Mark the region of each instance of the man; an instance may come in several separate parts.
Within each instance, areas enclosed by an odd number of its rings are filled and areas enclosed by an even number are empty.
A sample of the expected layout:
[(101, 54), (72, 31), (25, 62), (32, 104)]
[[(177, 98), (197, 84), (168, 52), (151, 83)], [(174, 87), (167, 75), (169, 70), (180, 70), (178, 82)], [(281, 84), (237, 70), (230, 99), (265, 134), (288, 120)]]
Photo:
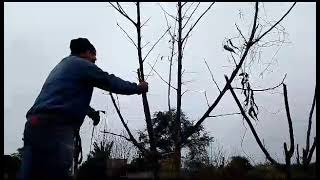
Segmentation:
[(31, 108), (26, 115), (27, 121), (25, 125), (24, 136), (24, 149), (21, 168), (17, 179), (29, 180), (30, 179), (41, 179), (45, 180), (54, 179), (62, 180), (71, 178), (70, 174), (73, 160), (75, 132), (80, 129), (86, 115), (88, 115), (95, 120), (94, 125), (99, 123), (99, 114), (89, 106), (94, 86), (95, 87), (118, 94), (129, 95), (145, 93), (148, 91), (148, 82), (141, 82), (138, 84), (125, 81), (113, 75), (103, 71), (95, 65), (96, 57), (96, 51), (93, 45), (85, 37), (71, 40), (70, 45), (71, 55), (65, 58), (51, 71), (44, 84), (39, 95)]

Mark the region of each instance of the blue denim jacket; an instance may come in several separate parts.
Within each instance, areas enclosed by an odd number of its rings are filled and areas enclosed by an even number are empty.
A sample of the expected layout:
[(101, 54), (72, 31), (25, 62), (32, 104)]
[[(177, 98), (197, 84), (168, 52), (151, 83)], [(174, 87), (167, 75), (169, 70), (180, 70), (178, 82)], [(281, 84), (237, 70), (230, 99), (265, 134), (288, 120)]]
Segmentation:
[(127, 81), (121, 79), (112, 74), (102, 71), (99, 67), (85, 59), (76, 56), (70, 55), (57, 64), (53, 70), (51, 71), (44, 84), (39, 95), (31, 108), (26, 115), (27, 119), (31, 115), (45, 114), (46, 115), (54, 114), (54, 121), (63, 121), (58, 123), (71, 124), (75, 126), (80, 127), (88, 111), (89, 104), (92, 96), (93, 87), (95, 87), (108, 91), (119, 94), (127, 95), (138, 94), (140, 93), (137, 84)]

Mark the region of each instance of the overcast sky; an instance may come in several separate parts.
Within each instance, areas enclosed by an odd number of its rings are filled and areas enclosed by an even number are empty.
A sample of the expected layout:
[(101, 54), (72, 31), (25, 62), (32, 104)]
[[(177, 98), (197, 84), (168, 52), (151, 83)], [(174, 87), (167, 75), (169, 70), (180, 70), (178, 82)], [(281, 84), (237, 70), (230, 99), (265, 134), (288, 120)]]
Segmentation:
[[(138, 67), (137, 51), (117, 25), (117, 21), (134, 39), (136, 37), (133, 25), (106, 3), (10, 3), (4, 2), (4, 154), (14, 153), (22, 144), (22, 137), (25, 121), (25, 114), (32, 105), (51, 69), (63, 58), (69, 55), (69, 45), (71, 38), (86, 37), (93, 43), (97, 50), (97, 65), (108, 72), (130, 81), (137, 81), (135, 72)], [(286, 41), (273, 59), (276, 48), (265, 48), (262, 52), (260, 62), (252, 63), (250, 81), (252, 86), (256, 88), (270, 87), (278, 84), (287, 72), (285, 81), (287, 85), (291, 115), (293, 122), (295, 141), (301, 146), (305, 146), (306, 129), (316, 81), (316, 8), (315, 3), (298, 3), (281, 24), (287, 33)], [(210, 105), (217, 96), (218, 92), (204, 63), (204, 58), (208, 63), (220, 87), (224, 87), (224, 74), (230, 75), (232, 64), (228, 59), (231, 55), (222, 49), (225, 38), (237, 37), (236, 22), (243, 29), (244, 35), (248, 37), (248, 28), (253, 18), (253, 3), (227, 3), (217, 2), (197, 25), (188, 41), (184, 55), (183, 68), (187, 70), (182, 80), (186, 81), (193, 80), (184, 86), (183, 90), (191, 90), (183, 96), (182, 109), (191, 120), (198, 120), (208, 108), (203, 92), (206, 90)], [(283, 147), (283, 141), (289, 142), (288, 126), (284, 108), (283, 95), (275, 92), (282, 92), (282, 86), (277, 91), (256, 93), (256, 102), (260, 108), (259, 121), (254, 124), (258, 133), (268, 149), (277, 160), (284, 162)], [(245, 133), (242, 150), (240, 142), (247, 126), (239, 115), (207, 119), (204, 123), (206, 129), (215, 139), (230, 155), (243, 154), (243, 150), (257, 162), (264, 160), (264, 156), (249, 130)], [(150, 42), (144, 50), (144, 54), (166, 29), (166, 23), (162, 10), (157, 3), (141, 3), (141, 13), (143, 22), (151, 17), (146, 26), (142, 29), (143, 44)], [(119, 96), (121, 110), (130, 127), (134, 132), (145, 127), (141, 96)], [(107, 115), (103, 117), (107, 126), (113, 132), (118, 133), (123, 129), (112, 105), (110, 97), (101, 90), (95, 88), (91, 103), (94, 108), (107, 111)], [(147, 79), (150, 88), (148, 96), (151, 112), (168, 109), (167, 104), (167, 86), (156, 74)], [(271, 22), (278, 20), (288, 9), (292, 3), (280, 2), (278, 3), (264, 3), (264, 7), (260, 6), (261, 16)], [(210, 115), (239, 112), (230, 93), (228, 91)], [(165, 37), (155, 48), (146, 61), (152, 64), (158, 55), (163, 56), (169, 56), (169, 37)], [(86, 119), (81, 130), (83, 149), (85, 155), (89, 152), (92, 124), (90, 120)], [(164, 78), (168, 79), (168, 62), (165, 58), (157, 63), (156, 69)], [(135, 17), (135, 8), (133, 3), (128, 3), (123, 5), (130, 16)], [(163, 7), (169, 12), (175, 14), (175, 3), (162, 3)], [(315, 135), (316, 122), (314, 114), (311, 135), (311, 140)], [(199, 9), (200, 13), (207, 7), (209, 3), (202, 3)], [(175, 107), (175, 95), (172, 91), (172, 106)], [(241, 80), (235, 79), (233, 86), (239, 86)], [(106, 125), (102, 121), (97, 128), (101, 130)], [(262, 76), (258, 76), (269, 64), (269, 68)], [(264, 39), (266, 41), (277, 36), (272, 34)], [(145, 64), (146, 73), (150, 71), (149, 65)], [(95, 137), (100, 133), (96, 130)], [(243, 100), (241, 93), (237, 94)], [(176, 72), (176, 63), (173, 64)]]

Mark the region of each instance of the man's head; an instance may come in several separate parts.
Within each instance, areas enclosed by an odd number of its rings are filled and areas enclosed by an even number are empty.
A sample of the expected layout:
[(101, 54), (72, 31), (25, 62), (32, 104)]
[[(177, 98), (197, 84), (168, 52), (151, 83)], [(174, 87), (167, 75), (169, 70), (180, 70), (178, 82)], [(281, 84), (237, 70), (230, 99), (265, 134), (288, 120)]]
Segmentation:
[(78, 56), (80, 57), (88, 60), (93, 63), (95, 63), (96, 59), (96, 51), (95, 47), (91, 44), (87, 38), (78, 38), (76, 39), (72, 39), (70, 43), (71, 56), (72, 55)]

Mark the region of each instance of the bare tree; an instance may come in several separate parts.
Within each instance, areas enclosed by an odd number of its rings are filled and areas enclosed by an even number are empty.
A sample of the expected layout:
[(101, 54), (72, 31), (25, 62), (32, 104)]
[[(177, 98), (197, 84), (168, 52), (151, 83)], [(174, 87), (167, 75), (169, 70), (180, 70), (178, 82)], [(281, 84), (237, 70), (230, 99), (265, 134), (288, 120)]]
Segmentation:
[[(137, 49), (137, 51), (139, 66), (137, 73), (139, 81), (145, 81), (144, 66), (144, 62), (150, 53), (158, 43), (164, 36), (168, 32), (168, 28), (164, 33), (154, 44), (143, 57), (142, 50), (143, 47), (141, 43), (142, 38), (141, 31), (142, 28), (148, 20), (145, 23), (141, 24), (140, 2), (135, 2), (136, 8), (136, 21), (131, 18), (126, 12), (120, 4), (121, 3), (111, 3), (110, 1), (110, 5), (115, 9), (135, 26), (137, 35), (137, 39), (135, 42), (130, 36), (123, 28), (121, 28)], [(131, 138), (127, 139), (134, 143), (135, 146), (139, 148), (139, 150), (143, 153), (146, 158), (149, 158), (153, 165), (154, 171), (154, 178), (158, 178), (159, 162), (158, 164), (159, 155), (157, 151), (155, 143), (153, 126), (152, 126), (150, 110), (148, 101), (146, 93), (142, 93), (142, 99), (144, 112), (148, 135), (150, 140), (150, 150), (147, 150), (142, 147), (133, 136), (128, 127), (124, 121), (121, 114), (120, 110), (116, 110), (126, 130), (130, 137)], [(111, 98), (114, 100), (112, 97), (112, 94), (110, 94)], [(114, 103), (115, 106), (116, 108), (116, 104)]]
[[(170, 99), (170, 87), (172, 75), (172, 60), (175, 55), (177, 55), (177, 63), (178, 61), (177, 70), (177, 82), (176, 95), (177, 99), (176, 104), (176, 111), (177, 111), (174, 123), (174, 134), (174, 138), (175, 146), (173, 154), (173, 171), (177, 173), (175, 176), (179, 176), (181, 165), (181, 147), (180, 143), (182, 135), (181, 134), (181, 115), (182, 95), (186, 92), (182, 92), (182, 87), (183, 83), (182, 79), (183, 73), (183, 52), (189, 38), (192, 31), (204, 15), (207, 13), (214, 3), (214, 2), (210, 4), (208, 8), (203, 12), (201, 14), (196, 20), (193, 24), (189, 25), (194, 14), (198, 9), (200, 2), (193, 8), (194, 3), (178, 2), (177, 5), (177, 15), (171, 15), (161, 6), (166, 18), (167, 24), (169, 26), (168, 20), (166, 16), (167, 15), (174, 19), (174, 29), (169, 33), (170, 37), (171, 47), (170, 46), (171, 52), (168, 58), (170, 63), (169, 68), (169, 76), (168, 99), (169, 112), (171, 108)], [(175, 43), (177, 43), (177, 52), (175, 52)], [(178, 25), (176, 30), (176, 24)]]
[[(219, 88), (212, 75), (212, 79), (219, 91), (219, 96), (209, 105), (207, 110), (188, 132), (181, 134), (181, 127), (180, 116), (183, 94), (188, 91), (182, 92), (183, 78), (183, 52), (192, 31), (205, 14), (207, 13), (214, 3), (211, 3), (207, 9), (201, 13), (194, 23), (187, 27), (190, 23), (192, 18), (199, 7), (200, 3), (177, 2), (177, 15), (171, 15), (162, 8), (165, 14), (174, 19), (175, 25), (173, 31), (171, 31), (166, 17), (168, 28), (165, 34), (169, 32), (172, 41), (171, 48), (171, 55), (168, 57), (170, 65), (169, 76), (169, 83), (162, 78), (160, 78), (168, 84), (168, 108), (171, 109), (170, 100), (170, 91), (173, 87), (177, 92), (177, 115), (175, 119), (175, 132), (174, 167), (176, 172), (180, 172), (181, 162), (181, 147), (193, 133), (195, 133), (200, 125), (209, 117), (215, 117), (210, 114), (220, 101), (226, 92), (230, 90), (236, 99), (233, 89), (242, 91), (246, 97), (245, 104), (245, 109), (239, 106), (241, 113), (245, 118), (259, 145), (269, 161), (273, 164), (278, 164), (270, 155), (263, 145), (254, 129), (248, 116), (245, 116), (247, 112), (251, 118), (257, 120), (258, 108), (254, 100), (254, 92), (261, 92), (274, 89), (282, 85), (284, 80), (275, 87), (260, 89), (252, 89), (248, 79), (249, 75), (245, 69), (245, 61), (250, 56), (251, 60), (255, 59), (259, 48), (266, 47), (278, 42), (263, 42), (263, 38), (269, 33), (280, 26), (280, 22), (288, 15), (296, 3), (294, 3), (286, 13), (274, 24), (269, 24), (269, 28), (263, 31), (262, 24), (258, 15), (259, 9), (259, 3), (255, 2), (255, 11), (252, 26), (249, 37), (245, 37), (239, 27), (235, 24), (243, 43), (239, 45), (235, 45), (230, 38), (224, 46), (225, 51), (229, 51), (235, 66), (230, 76), (227, 80), (223, 88)], [(134, 138), (126, 124), (120, 112), (118, 114), (130, 138), (122, 136), (133, 143), (142, 152), (149, 154), (150, 159), (154, 164), (154, 174), (157, 178), (158, 168), (158, 159), (151, 119), (149, 106), (146, 94), (142, 94), (142, 98), (148, 134), (150, 142), (150, 150), (141, 148), (138, 141)], [(140, 2), (135, 3), (137, 11), (137, 20), (135, 21), (126, 13), (119, 3), (110, 3), (116, 10), (126, 18), (135, 26), (137, 33), (137, 41), (134, 41), (126, 31), (122, 28), (126, 35), (135, 46), (137, 48), (139, 65), (138, 74), (139, 81), (144, 81), (144, 61), (163, 36), (160, 37), (143, 58), (142, 54), (141, 35), (141, 29), (145, 23), (141, 25), (140, 18)], [(177, 86), (176, 88), (171, 85), (172, 58), (177, 55)], [(242, 87), (232, 87), (231, 85), (237, 75), (242, 76)], [(160, 76), (155, 70), (150, 64), (152, 70)], [(177, 45), (177, 52), (175, 52), (175, 42)], [(210, 67), (206, 64), (211, 74)], [(238, 113), (229, 113), (232, 114), (240, 114)], [(176, 30), (176, 22), (178, 25)], [(242, 105), (239, 101), (238, 105)]]

